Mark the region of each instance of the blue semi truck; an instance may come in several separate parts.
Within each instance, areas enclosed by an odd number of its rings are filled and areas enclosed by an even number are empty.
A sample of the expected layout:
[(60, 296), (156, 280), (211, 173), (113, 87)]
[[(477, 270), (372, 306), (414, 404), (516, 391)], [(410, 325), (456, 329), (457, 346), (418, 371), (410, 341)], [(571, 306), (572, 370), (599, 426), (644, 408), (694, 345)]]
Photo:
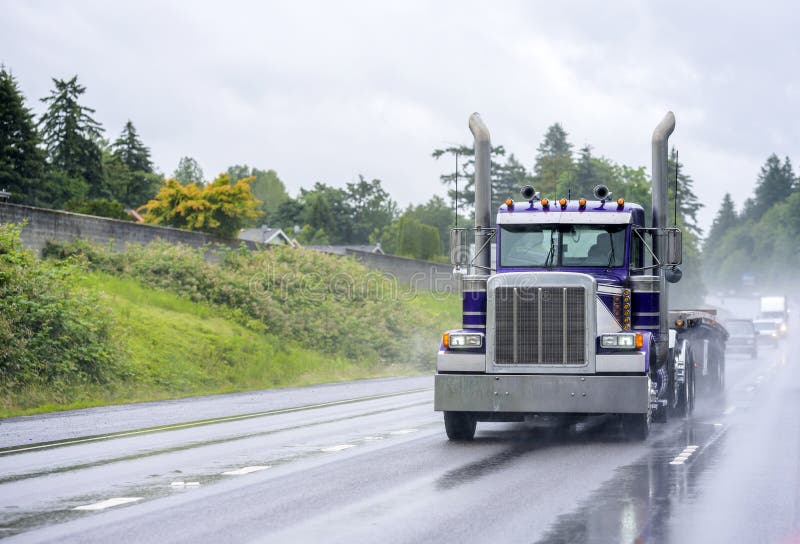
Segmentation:
[(540, 416), (612, 414), (620, 418), (625, 433), (633, 439), (646, 439), (653, 421), (665, 421), (669, 414), (686, 417), (692, 413), (697, 391), (721, 392), (724, 388), (726, 331), (710, 311), (669, 311), (668, 287), (681, 278), (682, 240), (680, 229), (667, 226), (667, 144), (676, 123), (670, 111), (652, 133), (653, 165), (652, 218), (648, 227), (643, 206), (614, 198), (605, 185), (576, 200), (549, 200), (529, 186), (522, 187), (520, 202), (510, 198), (498, 209), (494, 226), (490, 221), (490, 135), (478, 114), (471, 115), (469, 123), (475, 146), (475, 215), (474, 244), (467, 244), (468, 229), (454, 229), (451, 235), (451, 257), (463, 296), (463, 328), (444, 332), (437, 360), (435, 380), (435, 410), (443, 412), (447, 436), (452, 440), (472, 440), (478, 421), (520, 421)]

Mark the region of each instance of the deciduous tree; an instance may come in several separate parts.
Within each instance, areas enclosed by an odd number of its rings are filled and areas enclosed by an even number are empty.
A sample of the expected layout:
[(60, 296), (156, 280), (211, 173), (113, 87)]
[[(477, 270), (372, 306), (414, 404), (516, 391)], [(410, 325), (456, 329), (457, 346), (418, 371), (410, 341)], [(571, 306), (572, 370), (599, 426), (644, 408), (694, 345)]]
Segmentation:
[(194, 183), (183, 185), (174, 179), (166, 180), (156, 197), (141, 208), (146, 223), (156, 224), (206, 232), (226, 238), (233, 239), (243, 227), (248, 225), (260, 215), (258, 208), (259, 202), (253, 197), (249, 186), (250, 178), (242, 179), (232, 185), (227, 174), (222, 174), (211, 183), (201, 187)]
[(183, 185), (195, 184), (200, 185), (205, 184), (203, 171), (198, 162), (192, 157), (185, 156), (181, 158), (177, 167), (173, 174), (173, 178)]

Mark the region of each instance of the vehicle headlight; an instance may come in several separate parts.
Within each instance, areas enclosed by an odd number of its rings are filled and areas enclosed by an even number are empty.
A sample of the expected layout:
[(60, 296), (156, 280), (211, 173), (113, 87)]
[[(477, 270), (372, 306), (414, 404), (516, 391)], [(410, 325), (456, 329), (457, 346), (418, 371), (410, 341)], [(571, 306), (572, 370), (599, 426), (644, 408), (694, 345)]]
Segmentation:
[(453, 349), (468, 349), (481, 348), (483, 344), (483, 333), (445, 333), (443, 336), (443, 344), (446, 348)]
[(615, 333), (613, 334), (604, 334), (600, 336), (600, 344), (602, 348), (617, 349), (634, 349), (641, 348), (643, 344), (643, 337), (641, 333)]
[(782, 332), (786, 332), (787, 328), (785, 323), (781, 323), (780, 327), (780, 331)]

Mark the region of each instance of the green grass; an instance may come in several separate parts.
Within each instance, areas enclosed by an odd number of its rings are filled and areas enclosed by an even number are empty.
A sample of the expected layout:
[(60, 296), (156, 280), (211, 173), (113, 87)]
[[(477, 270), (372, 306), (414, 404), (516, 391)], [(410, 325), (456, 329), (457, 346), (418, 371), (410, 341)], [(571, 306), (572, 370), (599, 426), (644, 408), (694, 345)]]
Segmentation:
[(420, 293), (407, 302), (409, 317), (417, 323), (414, 344), (421, 354), (431, 355), (423, 360), (409, 360), (407, 364), (377, 364), (373, 361), (351, 360), (304, 348), (302, 337), (287, 341), (265, 332), (263, 324), (255, 321), (242, 322), (242, 316), (231, 309), (189, 300), (168, 291), (146, 287), (135, 280), (95, 272), (84, 276), (80, 281), (81, 287), (101, 293), (101, 303), (110, 308), (113, 316), (112, 336), (129, 373), (126, 379), (106, 384), (91, 384), (67, 387), (57, 391), (40, 384), (27, 386), (11, 394), (0, 403), (0, 417), (102, 405), (278, 387), (305, 385), (365, 378), (429, 372), (438, 344), (438, 336), (442, 330), (457, 325), (460, 318), (458, 301), (456, 296), (438, 297), (430, 293)]

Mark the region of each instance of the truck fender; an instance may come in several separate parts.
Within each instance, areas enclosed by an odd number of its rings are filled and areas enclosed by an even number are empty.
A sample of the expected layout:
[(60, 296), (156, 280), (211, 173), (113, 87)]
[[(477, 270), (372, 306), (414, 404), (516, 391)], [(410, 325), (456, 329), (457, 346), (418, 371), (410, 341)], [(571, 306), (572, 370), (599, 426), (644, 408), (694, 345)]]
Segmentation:
[(670, 349), (674, 349), (676, 344), (677, 338), (677, 331), (673, 329), (669, 329), (669, 337), (668, 341)]

